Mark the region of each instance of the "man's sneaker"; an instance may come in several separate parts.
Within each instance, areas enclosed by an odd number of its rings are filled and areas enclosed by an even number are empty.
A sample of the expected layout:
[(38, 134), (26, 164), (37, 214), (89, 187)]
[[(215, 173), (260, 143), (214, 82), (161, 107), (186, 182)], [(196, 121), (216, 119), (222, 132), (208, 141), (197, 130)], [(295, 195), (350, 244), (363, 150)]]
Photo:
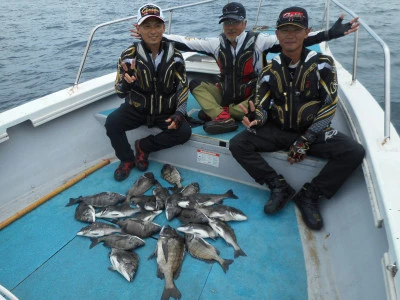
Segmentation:
[(132, 162), (127, 162), (121, 161), (121, 162), (117, 169), (115, 170), (114, 175), (115, 180), (119, 181), (123, 181), (124, 180), (129, 176), (131, 169), (133, 169), (135, 166), (135, 162), (131, 161)]
[(311, 183), (306, 183), (298, 193), (294, 196), (293, 200), (296, 204), (300, 211), (304, 222), (310, 229), (316, 230), (320, 230), (323, 225), (323, 220), (321, 214), (319, 210), (319, 200), (320, 194), (317, 189), (310, 184)]
[(224, 107), (222, 112), (213, 120), (205, 123), (203, 126), (204, 131), (210, 134), (218, 134), (230, 132), (237, 130), (238, 126), (234, 119), (232, 118), (231, 117), (228, 111), (228, 107)]
[(268, 185), (270, 189), (270, 198), (264, 207), (264, 212), (267, 214), (272, 214), (277, 212), (281, 210), (291, 199), (295, 195), (295, 191), (285, 180), (280, 174), (279, 176), (274, 178), (272, 181), (268, 182)]
[(211, 117), (208, 116), (204, 111), (205, 110), (200, 110), (198, 113), (198, 118), (202, 121), (207, 122), (211, 121)]
[(135, 161), (137, 169), (143, 172), (144, 170), (145, 172), (148, 168), (149, 161), (148, 160), (148, 156), (149, 154), (143, 151), (140, 147), (140, 140), (136, 140), (135, 143), (136, 161)]

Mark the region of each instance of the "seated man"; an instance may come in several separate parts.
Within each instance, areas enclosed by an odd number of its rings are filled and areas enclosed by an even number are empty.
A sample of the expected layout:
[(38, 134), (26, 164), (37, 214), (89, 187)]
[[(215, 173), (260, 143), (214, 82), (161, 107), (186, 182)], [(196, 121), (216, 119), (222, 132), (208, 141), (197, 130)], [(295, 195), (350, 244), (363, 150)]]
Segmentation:
[[(318, 204), (321, 197), (331, 198), (342, 185), (348, 176), (361, 164), (365, 154), (364, 148), (352, 139), (334, 129), (330, 125), (335, 112), (338, 99), (337, 92), (337, 76), (334, 61), (330, 56), (320, 54), (304, 47), (304, 41), (309, 33), (307, 12), (301, 7), (291, 7), (282, 11), (277, 22), (276, 34), (282, 48), (282, 53), (274, 58), (270, 64), (262, 70), (258, 80), (255, 102), (250, 101), (248, 108), (241, 106), (245, 116), (242, 122), (248, 129), (235, 136), (230, 142), (230, 150), (235, 158), (258, 184), (267, 184), (271, 191), (271, 196), (264, 208), (264, 213), (271, 214), (277, 212), (294, 196), (294, 201), (301, 212), (303, 220), (308, 227), (315, 230), (322, 228), (323, 223)], [(307, 154), (328, 159), (327, 163), (310, 183), (306, 183), (296, 195), (294, 190), (262, 157), (260, 152), (271, 152), (279, 150), (289, 150), (287, 158), (290, 164), (302, 161)]]
[[(162, 41), (165, 25), (161, 9), (157, 5), (147, 4), (138, 9), (138, 30), (142, 37), (142, 41), (135, 43), (124, 51), (119, 59), (115, 87), (118, 96), (125, 99), (124, 103), (107, 117), (105, 125), (107, 134), (115, 151), (117, 157), (121, 162), (113, 175), (116, 180), (121, 181), (127, 178), (132, 168), (136, 167), (141, 171), (147, 170), (149, 153), (185, 143), (191, 137), (191, 129), (185, 118), (188, 94), (188, 86), (184, 61), (180, 52), (175, 49), (173, 43)], [(126, 131), (138, 128), (145, 123), (148, 127), (156, 126), (163, 130), (155, 135), (150, 135), (135, 142), (135, 155), (127, 139)]]

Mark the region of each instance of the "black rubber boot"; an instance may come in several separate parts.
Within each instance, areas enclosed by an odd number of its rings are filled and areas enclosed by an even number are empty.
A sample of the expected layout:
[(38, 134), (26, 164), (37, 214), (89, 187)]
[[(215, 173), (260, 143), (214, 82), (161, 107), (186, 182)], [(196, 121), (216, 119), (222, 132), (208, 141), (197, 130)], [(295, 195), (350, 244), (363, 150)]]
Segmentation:
[(295, 193), (295, 190), (284, 180), (283, 176), (279, 175), (272, 180), (267, 183), (270, 189), (271, 193), (270, 198), (264, 207), (264, 212), (267, 214), (272, 214), (277, 212), (281, 210), (291, 199)]
[(323, 220), (321, 214), (319, 210), (319, 203), (320, 193), (317, 188), (313, 186), (309, 183), (306, 183), (301, 189), (294, 197), (293, 200), (296, 204), (300, 211), (304, 222), (310, 229), (316, 230), (320, 230), (323, 226)]

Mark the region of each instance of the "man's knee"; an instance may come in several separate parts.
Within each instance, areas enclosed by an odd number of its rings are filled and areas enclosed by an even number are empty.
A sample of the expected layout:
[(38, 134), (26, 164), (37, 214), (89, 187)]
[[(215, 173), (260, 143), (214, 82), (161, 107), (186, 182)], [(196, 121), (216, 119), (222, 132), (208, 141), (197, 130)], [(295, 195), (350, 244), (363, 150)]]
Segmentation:
[(193, 93), (193, 90), (199, 86), (202, 82), (203, 81), (196, 79), (194, 79), (190, 81), (189, 84), (189, 88), (191, 93)]

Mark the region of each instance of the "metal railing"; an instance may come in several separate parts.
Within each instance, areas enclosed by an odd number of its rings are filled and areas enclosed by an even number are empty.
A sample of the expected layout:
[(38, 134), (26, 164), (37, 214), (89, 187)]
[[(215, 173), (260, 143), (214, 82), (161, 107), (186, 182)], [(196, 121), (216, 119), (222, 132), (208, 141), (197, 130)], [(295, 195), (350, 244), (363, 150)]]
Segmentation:
[[(80, 78), (82, 74), (83, 68), (86, 61), (87, 55), (91, 45), (94, 36), (98, 29), (111, 25), (135, 19), (136, 21), (137, 17), (135, 16), (131, 16), (124, 18), (115, 20), (100, 24), (93, 28), (90, 34), (81, 62), (77, 75), (74, 85), (75, 88), (79, 83)], [(171, 29), (172, 19), (172, 15), (174, 10), (181, 9), (188, 7), (200, 5), (208, 3), (218, 1), (216, 0), (207, 0), (205, 1), (182, 5), (170, 8), (162, 9), (163, 13), (169, 12), (168, 27), (168, 28), (167, 32), (170, 33)]]
[[(390, 89), (390, 81), (391, 83), (390, 74), (390, 50), (386, 43), (385, 43), (360, 17), (358, 21), (363, 28), (367, 31), (372, 38), (380, 44), (383, 49), (384, 55), (384, 137), (383, 144), (390, 140), (390, 124), (391, 120), (390, 109), (391, 100)], [(330, 2), (334, 3), (337, 6), (345, 11), (349, 14), (354, 18), (358, 16), (355, 13), (339, 2), (335, 0), (326, 0), (326, 30), (330, 29)], [(358, 44), (359, 40), (358, 30), (354, 35), (354, 44), (353, 59), (352, 78), (353, 82), (356, 80), (357, 70)]]

